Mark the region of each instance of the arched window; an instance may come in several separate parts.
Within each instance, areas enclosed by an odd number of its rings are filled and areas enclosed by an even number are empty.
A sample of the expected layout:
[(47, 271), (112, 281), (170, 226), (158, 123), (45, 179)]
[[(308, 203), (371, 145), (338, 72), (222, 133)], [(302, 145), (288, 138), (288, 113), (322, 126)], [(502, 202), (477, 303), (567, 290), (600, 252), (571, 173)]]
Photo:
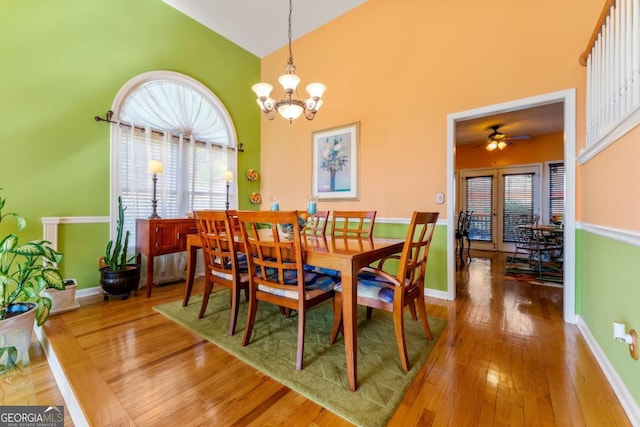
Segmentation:
[[(148, 167), (150, 160), (161, 161), (163, 172), (157, 175), (157, 213), (163, 218), (180, 218), (195, 210), (206, 209), (224, 209), (226, 200), (225, 171), (232, 171), (236, 177), (237, 161), (237, 138), (230, 116), (220, 100), (204, 85), (185, 75), (167, 71), (155, 71), (142, 74), (132, 79), (120, 90), (113, 105), (114, 121), (122, 124), (112, 127), (111, 174), (112, 179), (111, 204), (112, 212), (117, 212), (117, 198), (122, 195), (123, 205), (127, 208), (125, 216), (125, 226), (135, 238), (135, 218), (147, 218), (152, 214), (153, 176)], [(178, 256), (160, 260), (154, 267), (157, 277), (154, 282), (170, 281), (180, 279), (183, 258)], [(230, 209), (237, 206), (237, 193), (234, 182), (230, 191)], [(129, 247), (135, 247), (132, 239)]]

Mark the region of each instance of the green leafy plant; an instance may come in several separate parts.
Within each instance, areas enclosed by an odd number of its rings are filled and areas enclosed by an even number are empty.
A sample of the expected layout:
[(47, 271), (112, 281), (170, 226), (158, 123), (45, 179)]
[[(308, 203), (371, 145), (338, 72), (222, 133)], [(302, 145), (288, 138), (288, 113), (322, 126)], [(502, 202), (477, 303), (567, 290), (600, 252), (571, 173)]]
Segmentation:
[[(40, 295), (42, 290), (46, 288), (64, 289), (64, 281), (57, 265), (63, 260), (63, 255), (51, 247), (51, 243), (45, 240), (34, 240), (20, 245), (18, 235), (9, 234), (0, 241), (0, 321), (8, 316), (7, 310), (10, 304), (25, 302), (37, 303), (36, 314), (37, 325), (42, 325), (49, 317), (51, 306), (51, 300), (47, 297)], [(7, 199), (0, 197), (0, 223), (6, 216), (13, 216), (16, 220), (20, 231), (24, 229), (26, 225), (24, 218), (14, 212), (1, 214)]]
[(16, 347), (12, 346), (5, 347), (0, 347), (0, 374), (7, 372), (14, 368), (18, 366), (17, 364), (18, 352)]
[(121, 196), (118, 197), (119, 214), (117, 224), (116, 241), (110, 240), (107, 245), (103, 262), (103, 266), (108, 266), (113, 271), (120, 271), (125, 270), (126, 265), (134, 259), (135, 255), (127, 259), (127, 253), (130, 234), (129, 230), (126, 231), (123, 244), (124, 213), (127, 207), (123, 207)]

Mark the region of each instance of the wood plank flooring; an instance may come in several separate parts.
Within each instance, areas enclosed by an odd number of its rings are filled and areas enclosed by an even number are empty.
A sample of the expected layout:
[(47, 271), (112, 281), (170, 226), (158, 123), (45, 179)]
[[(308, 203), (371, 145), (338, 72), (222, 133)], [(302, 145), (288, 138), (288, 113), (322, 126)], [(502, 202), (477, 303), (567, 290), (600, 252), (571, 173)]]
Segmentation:
[[(504, 281), (504, 255), (475, 253), (473, 262), (457, 273), (458, 297), (455, 302), (427, 298), (427, 310), (430, 315), (446, 319), (448, 324), (390, 422), (389, 426), (565, 426), (630, 426), (618, 401), (576, 327), (562, 322), (562, 289)], [(153, 306), (182, 298), (182, 283), (154, 289), (152, 298), (146, 299), (144, 290), (124, 301), (114, 298), (105, 303), (100, 296), (81, 302), (81, 309), (51, 317), (46, 326), (51, 348), (55, 350), (91, 426), (231, 425), (344, 426), (349, 423), (252, 368), (152, 310)], [(34, 344), (31, 352), (32, 364), (27, 373), (33, 385), (23, 394), (5, 393), (3, 404), (64, 404), (38, 346)], [(194, 295), (202, 290), (201, 280), (197, 280)], [(10, 381), (12, 376), (6, 374), (1, 380)]]

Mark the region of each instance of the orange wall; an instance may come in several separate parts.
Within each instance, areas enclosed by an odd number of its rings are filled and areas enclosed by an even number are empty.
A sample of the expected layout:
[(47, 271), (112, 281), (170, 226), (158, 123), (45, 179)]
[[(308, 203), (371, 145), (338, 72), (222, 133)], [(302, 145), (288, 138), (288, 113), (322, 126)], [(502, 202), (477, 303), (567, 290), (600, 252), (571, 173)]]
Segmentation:
[(640, 168), (639, 164), (640, 154), (640, 128), (636, 128), (624, 136), (602, 152), (581, 166), (583, 188), (588, 189), (588, 193), (581, 199), (583, 216), (582, 220), (587, 223), (627, 230), (640, 231), (640, 224), (635, 214), (640, 212)]
[[(577, 131), (578, 147), (583, 145), (585, 82), (586, 70), (578, 64), (578, 57), (585, 47), (602, 7), (602, 0), (543, 0), (532, 2), (462, 0), (442, 2), (415, 0), (370, 0), (349, 13), (296, 41), (293, 47), (294, 61), (301, 79), (300, 98), (307, 83), (320, 80), (327, 85), (324, 105), (313, 122), (301, 118), (292, 124), (278, 117), (273, 121), (263, 120), (261, 126), (261, 190), (265, 201), (272, 195), (280, 196), (282, 209), (303, 208), (311, 186), (311, 135), (314, 131), (360, 121), (360, 201), (320, 202), (320, 209), (376, 208), (380, 217), (408, 217), (413, 209), (441, 211), (441, 219), (446, 218), (446, 205), (435, 204), (435, 193), (446, 190), (447, 114), (570, 88), (577, 88)], [(283, 71), (288, 53), (285, 47), (262, 60), (262, 79), (277, 85), (277, 78)], [(282, 96), (277, 87), (273, 95)]]

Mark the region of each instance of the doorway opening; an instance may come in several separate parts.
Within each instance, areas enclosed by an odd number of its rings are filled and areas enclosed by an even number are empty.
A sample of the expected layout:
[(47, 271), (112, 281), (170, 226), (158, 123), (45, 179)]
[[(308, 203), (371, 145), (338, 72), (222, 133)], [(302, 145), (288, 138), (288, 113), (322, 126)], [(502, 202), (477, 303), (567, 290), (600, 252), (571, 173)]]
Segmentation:
[(575, 305), (575, 165), (576, 130), (575, 125), (575, 88), (561, 91), (455, 113), (448, 115), (447, 164), (447, 189), (449, 202), (447, 208), (447, 247), (449, 248), (447, 256), (447, 299), (455, 300), (456, 296), (455, 272), (456, 264), (454, 249), (455, 225), (457, 204), (462, 190), (458, 187), (459, 179), (456, 172), (456, 142), (458, 137), (455, 125), (465, 121), (496, 116), (507, 113), (522, 111), (551, 104), (562, 103), (563, 119), (563, 152), (565, 172), (565, 204), (564, 225), (565, 233), (563, 258), (565, 271), (564, 284), (563, 312), (565, 321), (571, 323), (576, 323)]

